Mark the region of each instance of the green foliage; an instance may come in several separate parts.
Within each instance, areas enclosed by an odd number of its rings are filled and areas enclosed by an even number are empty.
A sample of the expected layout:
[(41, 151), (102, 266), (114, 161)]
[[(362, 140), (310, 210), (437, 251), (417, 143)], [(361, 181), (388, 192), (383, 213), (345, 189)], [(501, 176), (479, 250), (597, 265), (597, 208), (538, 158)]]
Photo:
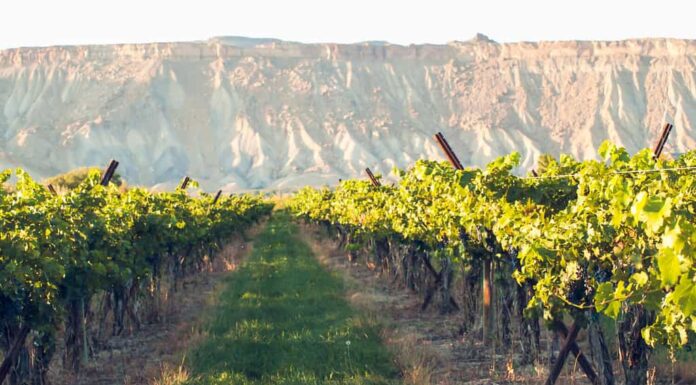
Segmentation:
[[(54, 331), (62, 318), (69, 303), (88, 299), (97, 292), (125, 286), (129, 283), (155, 278), (162, 272), (166, 257), (179, 264), (179, 257), (200, 249), (214, 247), (226, 237), (246, 227), (253, 221), (270, 212), (271, 206), (258, 197), (246, 195), (221, 198), (213, 207), (211, 195), (205, 194), (195, 200), (182, 191), (167, 193), (152, 193), (142, 188), (134, 188), (122, 193), (114, 183), (104, 187), (99, 184), (100, 174), (98, 170), (91, 170), (76, 187), (62, 195), (54, 196), (22, 170), (18, 169), (15, 173), (17, 179), (15, 192), (0, 191), (0, 317), (0, 325), (30, 325), (33, 330)], [(6, 170), (0, 174), (0, 183), (5, 182), (11, 174)], [(199, 262), (188, 257), (185, 263), (194, 264)]]
[(675, 160), (654, 160), (648, 149), (631, 156), (625, 150), (605, 141), (598, 150), (604, 161), (577, 161), (566, 155), (557, 160), (543, 155), (537, 178), (520, 178), (510, 173), (520, 160), (516, 153), (494, 160), (484, 169), (454, 170), (445, 163), (418, 161), (409, 171), (395, 170), (401, 180), (397, 186), (375, 188), (362, 181), (344, 181), (335, 191), (304, 189), (289, 205), (298, 215), (360, 230), (365, 240), (389, 234), (424, 243), (430, 247), (443, 249), (465, 268), (479, 259), (500, 258), (503, 254), (516, 255), (518, 268), (513, 274), (517, 282), (534, 282), (534, 295), (527, 307), (540, 309), (547, 319), (557, 319), (568, 313), (579, 318), (587, 310), (618, 318), (625, 307), (642, 306), (655, 312), (656, 318), (643, 331), (644, 340), (651, 345), (663, 344), (673, 349), (688, 343), (689, 331), (696, 332), (696, 269), (694, 265), (696, 238), (694, 223), (696, 179), (691, 172), (662, 170), (696, 165), (696, 152), (687, 153)]

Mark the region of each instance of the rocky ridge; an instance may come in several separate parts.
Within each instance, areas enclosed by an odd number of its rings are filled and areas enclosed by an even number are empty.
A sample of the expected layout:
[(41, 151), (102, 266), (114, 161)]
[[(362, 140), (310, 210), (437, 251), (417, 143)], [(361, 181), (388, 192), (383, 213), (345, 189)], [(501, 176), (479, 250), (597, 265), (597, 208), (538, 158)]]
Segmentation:
[(119, 170), (130, 183), (170, 188), (185, 174), (199, 180), (206, 190), (290, 189), (307, 184), (318, 185), (360, 175), (365, 166), (386, 174), (395, 166), (404, 167), (420, 158), (443, 159), (431, 136), (439, 130), (445, 134), (465, 165), (481, 165), (513, 150), (523, 154), (519, 173), (533, 167), (540, 153), (570, 153), (583, 159), (596, 157), (596, 148), (608, 138), (634, 151), (652, 144), (666, 119), (676, 124), (666, 150), (675, 154), (694, 148), (696, 115), (696, 40), (650, 39), (609, 42), (551, 42), (499, 44), (481, 35), (469, 41), (458, 41), (443, 45), (393, 45), (382, 41), (353, 44), (305, 44), (269, 39), (223, 37), (197, 42), (27, 48), (0, 50), (0, 168), (21, 166), (41, 178), (82, 166), (105, 165), (111, 157), (122, 162)]

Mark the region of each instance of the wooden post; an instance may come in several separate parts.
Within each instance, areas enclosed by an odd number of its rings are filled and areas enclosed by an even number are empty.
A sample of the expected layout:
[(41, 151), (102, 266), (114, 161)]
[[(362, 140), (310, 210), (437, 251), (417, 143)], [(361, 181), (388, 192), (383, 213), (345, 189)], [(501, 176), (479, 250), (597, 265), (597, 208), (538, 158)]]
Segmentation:
[(576, 320), (571, 326), (565, 339), (564, 344), (560, 351), (559, 356), (550, 373), (545, 385), (554, 385), (557, 379), (561, 372), (572, 346), (575, 341), (580, 330), (578, 326)]
[(0, 367), (0, 384), (3, 383), (13, 364), (16, 358), (30, 331), (30, 327), (28, 325), (24, 325), (20, 330), (18, 334), (15, 338)]
[(57, 195), (57, 193), (53, 185), (51, 184), (49, 184), (45, 187), (47, 187), (48, 191), (54, 195)]
[(187, 187), (190, 181), (190, 178), (187, 176), (186, 175), (179, 188), (180, 189), (185, 190)]
[(483, 261), (483, 269), (482, 300), (483, 311), (482, 334), (482, 338), (484, 345), (491, 340), (492, 331), (494, 330), (494, 315), (492, 309), (493, 287), (493, 277), (492, 264), (490, 260), (487, 259)]
[[(576, 358), (579, 365), (590, 381), (594, 385), (599, 385), (599, 380), (594, 368), (582, 352), (577, 344), (577, 342), (573, 341), (570, 347), (570, 351), (573, 353)], [(562, 339), (567, 339), (569, 333), (567, 327), (563, 323), (559, 321), (555, 321), (552, 325), (552, 329), (559, 334)]]
[[(483, 263), (483, 283), (482, 287), (483, 321), (482, 340), (486, 343), (489, 341), (492, 330), (493, 330), (494, 314), (492, 310), (492, 298), (494, 297), (493, 276), (492, 266), (490, 260), (485, 260)], [(434, 137), (443, 152), (453, 167), (458, 170), (463, 170), (463, 166), (442, 133), (438, 132)]]
[(663, 150), (664, 146), (673, 127), (672, 123), (666, 123), (658, 140), (655, 145), (653, 158), (657, 160), (660, 156)]
[(438, 132), (434, 137), (443, 152), (448, 159), (450, 163), (454, 168), (458, 170), (464, 169), (459, 160), (446, 140), (442, 134), (442, 133)]
[(369, 168), (366, 168), (365, 171), (374, 186), (379, 187), (381, 186), (381, 184), (377, 178), (376, 180), (376, 178)]
[(222, 190), (218, 190), (218, 191), (212, 203), (212, 205), (215, 205), (216, 203), (219, 199), (222, 193)]
[(109, 164), (103, 173), (102, 176), (100, 183), (103, 186), (107, 186), (108, 184), (111, 180), (115, 172), (115, 171), (119, 164), (119, 162), (115, 160), (111, 160)]
[(454, 160), (456, 164), (456, 168), (460, 170), (464, 169), (461, 163), (442, 133), (438, 133), (444, 145), (451, 156)]

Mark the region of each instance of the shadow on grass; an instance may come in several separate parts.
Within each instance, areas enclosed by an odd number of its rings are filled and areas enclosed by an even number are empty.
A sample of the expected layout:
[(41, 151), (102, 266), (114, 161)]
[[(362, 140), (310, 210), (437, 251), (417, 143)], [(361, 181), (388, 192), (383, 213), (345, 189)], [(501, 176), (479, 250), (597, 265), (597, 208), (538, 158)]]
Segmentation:
[(193, 350), (190, 357), (194, 380), (188, 383), (197, 385), (210, 384), (396, 384), (397, 372), (385, 347), (381, 345), (378, 326), (351, 308), (344, 299), (341, 280), (322, 269), (311, 253), (310, 248), (295, 236), (297, 230), (286, 213), (279, 212), (270, 221), (264, 232), (256, 238), (254, 252), (243, 266), (230, 276), (215, 314), (209, 325), (209, 338)]

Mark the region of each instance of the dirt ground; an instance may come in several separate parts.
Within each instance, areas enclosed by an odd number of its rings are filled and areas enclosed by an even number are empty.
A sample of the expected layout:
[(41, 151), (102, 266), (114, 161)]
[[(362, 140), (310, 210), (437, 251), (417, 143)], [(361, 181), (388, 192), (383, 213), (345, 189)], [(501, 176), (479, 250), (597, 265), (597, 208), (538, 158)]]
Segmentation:
[[(442, 385), (543, 384), (548, 373), (548, 366), (515, 368), (511, 356), (497, 353), (495, 347), (483, 346), (478, 335), (460, 334), (461, 314), (442, 315), (434, 309), (420, 311), (422, 298), (385, 278), (362, 264), (349, 262), (344, 251), (338, 249), (336, 242), (321, 235), (316, 227), (302, 225), (301, 235), (327, 269), (344, 278), (349, 301), (384, 324), (383, 340), (394, 353), (394, 358), (404, 377), (404, 385)], [(214, 303), (224, 278), (254, 248), (251, 240), (264, 225), (260, 225), (250, 231), (245, 238), (237, 238), (221, 251), (218, 265), (210, 273), (203, 273), (191, 278), (175, 298), (170, 299), (166, 322), (145, 325), (140, 329), (108, 340), (107, 347), (96, 354), (77, 378), (62, 369), (60, 357), (62, 353), (58, 350), (50, 371), (50, 382), (55, 385), (166, 385), (176, 383), (176, 378), (187, 378), (185, 353), (206, 335), (202, 327), (205, 315)], [(652, 383), (661, 384), (696, 385), (693, 373), (689, 374), (696, 366), (690, 364), (676, 370), (683, 373), (673, 382), (666, 379), (669, 375), (663, 370)], [(589, 383), (570, 357), (564, 371), (557, 384), (585, 385)], [(549, 344), (549, 332), (542, 336), (542, 347)], [(618, 371), (617, 380), (621, 383)]]
[(107, 341), (106, 347), (95, 354), (77, 377), (62, 368), (61, 351), (57, 351), (49, 372), (49, 383), (56, 385), (156, 385), (168, 383), (175, 374), (185, 372), (185, 355), (189, 348), (205, 337), (203, 326), (203, 317), (215, 302), (225, 277), (236, 268), (240, 261), (251, 252), (254, 244), (250, 241), (263, 225), (258, 225), (244, 237), (236, 237), (220, 251), (210, 272), (201, 273), (187, 279), (183, 289), (179, 290), (174, 298), (168, 298), (164, 322), (143, 325), (138, 331), (124, 332), (122, 336), (112, 337)]
[[(349, 262), (345, 252), (339, 249), (336, 241), (329, 239), (314, 226), (304, 224), (302, 234), (324, 266), (343, 277), (349, 290), (348, 299), (355, 305), (371, 312), (385, 324), (384, 341), (392, 347), (397, 364), (404, 374), (405, 384), (440, 385), (544, 384), (550, 367), (548, 363), (520, 368), (513, 366), (514, 345), (507, 354), (501, 354), (502, 347), (484, 346), (478, 333), (460, 334), (461, 314), (442, 315), (432, 308), (421, 312), (422, 296), (405, 289), (362, 264)], [(570, 355), (557, 384), (585, 385), (590, 383)], [(652, 373), (651, 384), (672, 384), (667, 370), (658, 368)], [(549, 331), (543, 331), (541, 341), (542, 349), (548, 350), (551, 338)], [(695, 384), (683, 374), (674, 383), (682, 385)], [(580, 334), (578, 341), (581, 349), (587, 351), (582, 340), (587, 334)], [(685, 373), (694, 368), (693, 364), (676, 370)], [(621, 374), (617, 367), (616, 375), (617, 383), (621, 383)]]

